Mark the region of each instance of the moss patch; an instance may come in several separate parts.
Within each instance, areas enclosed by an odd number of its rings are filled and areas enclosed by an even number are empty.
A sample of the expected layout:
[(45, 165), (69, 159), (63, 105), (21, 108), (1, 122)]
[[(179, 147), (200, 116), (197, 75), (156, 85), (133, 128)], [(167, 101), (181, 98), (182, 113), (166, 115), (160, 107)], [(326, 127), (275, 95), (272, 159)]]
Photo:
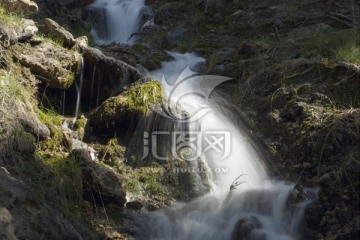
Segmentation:
[(152, 108), (156, 104), (160, 104), (164, 96), (164, 92), (161, 85), (158, 81), (150, 81), (148, 82), (142, 83), (131, 87), (116, 97), (111, 98), (107, 100), (97, 109), (95, 111), (90, 118), (92, 124), (96, 127), (104, 127), (104, 125), (108, 127), (121, 124), (125, 127), (125, 126), (129, 126), (130, 122), (134, 125), (134, 120), (142, 116), (146, 116), (150, 113)]

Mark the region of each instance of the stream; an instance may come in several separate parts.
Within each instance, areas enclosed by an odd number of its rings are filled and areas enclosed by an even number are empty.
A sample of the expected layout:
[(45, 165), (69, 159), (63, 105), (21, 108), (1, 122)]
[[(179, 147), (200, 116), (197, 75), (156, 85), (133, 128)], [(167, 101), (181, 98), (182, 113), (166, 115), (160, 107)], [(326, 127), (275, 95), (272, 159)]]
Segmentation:
[[(305, 189), (293, 183), (271, 180), (264, 160), (260, 153), (259, 148), (246, 133), (246, 129), (234, 123), (232, 118), (226, 115), (224, 109), (217, 102), (225, 99), (219, 99), (215, 96), (208, 100), (208, 94), (218, 84), (231, 80), (221, 76), (203, 76), (196, 73), (196, 67), (206, 60), (193, 53), (166, 52), (176, 60), (162, 63), (162, 68), (149, 74), (162, 82), (169, 99), (169, 111), (160, 113), (171, 118), (185, 116), (182, 120), (188, 125), (188, 131), (178, 133), (180, 141), (186, 142), (183, 154), (176, 151), (172, 151), (178, 158), (201, 163), (205, 168), (210, 187), (210, 192), (203, 196), (186, 203), (176, 203), (169, 207), (160, 211), (147, 213), (149, 220), (143, 230), (142, 239), (217, 239), (290, 240), (301, 239), (301, 232), (302, 220), (305, 206), (316, 196), (316, 191), (312, 189)], [(133, 44), (136, 40), (131, 36), (139, 31), (141, 24), (145, 24), (143, 18), (144, 9), (148, 9), (143, 0), (97, 0), (89, 7), (103, 17), (93, 27), (92, 32), (99, 44), (117, 43), (122, 44)], [(305, 195), (302, 201), (294, 201), (294, 195)], [(180, 116), (175, 116), (180, 108)], [(200, 174), (196, 170), (193, 174)]]

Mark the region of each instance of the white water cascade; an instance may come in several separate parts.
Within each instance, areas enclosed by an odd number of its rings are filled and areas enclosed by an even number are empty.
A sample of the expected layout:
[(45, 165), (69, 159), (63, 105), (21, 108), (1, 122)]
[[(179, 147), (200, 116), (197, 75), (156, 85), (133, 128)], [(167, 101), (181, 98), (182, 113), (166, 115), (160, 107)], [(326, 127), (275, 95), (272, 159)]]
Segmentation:
[[(134, 43), (134, 39), (133, 34), (137, 32), (140, 26), (141, 14), (142, 9), (145, 7), (145, 0), (96, 0), (90, 7), (97, 10), (101, 11), (106, 25), (101, 26), (97, 29), (93, 28), (92, 33), (99, 44), (121, 43), (130, 44)], [(106, 34), (100, 34), (100, 31), (106, 31)]]
[[(224, 159), (220, 160), (221, 156), (212, 150), (201, 153), (201, 158), (208, 168), (227, 171), (226, 174), (222, 174), (218, 175), (213, 173), (208, 176), (213, 191), (220, 192), (225, 189), (227, 191), (235, 178), (242, 174), (247, 187), (253, 187), (262, 183), (266, 178), (266, 171), (260, 162), (260, 158), (253, 147), (252, 142), (219, 111), (206, 99), (198, 96), (206, 86), (206, 82), (202, 82), (204, 76), (190, 75), (195, 73), (185, 69), (188, 67), (194, 68), (198, 64), (206, 60), (191, 53), (182, 54), (174, 52), (166, 52), (176, 59), (174, 61), (162, 63), (162, 69), (153, 73), (156, 78), (161, 80), (163, 75), (165, 80), (171, 85), (165, 84), (164, 88), (168, 95), (172, 92), (171, 100), (175, 100), (177, 105), (190, 116), (197, 117), (202, 110), (207, 113), (198, 120), (193, 122), (190, 117), (189, 128), (198, 132), (197, 126), (200, 125), (200, 136), (204, 136), (208, 134), (217, 132), (221, 133), (228, 134), (228, 143), (224, 139), (221, 144), (223, 144), (224, 151), (228, 150), (229, 156)], [(221, 76), (215, 77), (215, 80)], [(179, 88), (181, 90), (176, 92)]]
[[(224, 171), (207, 171), (211, 189), (208, 194), (188, 203), (177, 203), (166, 209), (148, 213), (149, 218), (148, 225), (144, 227), (140, 238), (144, 239), (183, 240), (212, 240), (233, 239), (270, 240), (294, 240), (301, 239), (299, 231), (306, 202), (289, 202), (289, 195), (295, 184), (269, 180), (262, 158), (253, 142), (241, 127), (237, 126), (218, 106), (205, 98), (191, 96), (183, 98), (176, 105), (191, 116), (200, 109), (206, 110), (206, 114), (197, 120), (189, 123), (189, 132), (198, 131), (204, 135), (213, 132), (221, 132), (228, 133), (228, 146), (229, 152), (224, 159), (215, 151), (202, 151), (199, 156), (206, 169), (223, 169)], [(98, 0), (91, 6), (105, 8), (108, 28), (108, 34), (106, 38), (100, 39), (102, 43), (131, 43), (131, 35), (138, 30), (140, 10), (145, 2), (141, 0)], [(151, 74), (160, 80), (163, 74), (168, 83), (163, 86), (169, 95), (172, 91), (170, 86), (177, 83), (178, 75), (180, 80), (192, 78), (194, 73), (189, 70), (183, 72), (188, 66), (192, 68), (205, 60), (191, 53), (184, 54), (169, 52), (176, 60), (162, 64), (162, 69)], [(173, 100), (177, 101), (181, 95), (189, 92), (198, 93), (204, 89), (198, 83), (202, 81), (200, 75), (199, 80), (183, 81), (185, 84), (180, 89)], [(239, 186), (235, 189), (229, 190), (233, 182), (239, 176)], [(307, 189), (308, 199), (315, 195), (311, 189)], [(213, 97), (213, 102), (218, 100)]]
[[(294, 188), (294, 184), (287, 184), (283, 182), (273, 182), (268, 179), (266, 171), (254, 145), (242, 129), (235, 125), (209, 101), (203, 98), (186, 95), (177, 104), (190, 115), (201, 106), (207, 105), (211, 110), (197, 121), (190, 124), (189, 130), (197, 128), (191, 124), (200, 125), (201, 133), (205, 134), (216, 131), (226, 132), (230, 133), (230, 153), (224, 160), (212, 151), (202, 152), (201, 157), (208, 169), (225, 169), (225, 172), (219, 172), (209, 171), (208, 175), (211, 187), (211, 192), (205, 196), (188, 203), (178, 203), (169, 208), (157, 213), (150, 213), (150, 225), (146, 229), (146, 239), (215, 239), (242, 239), (293, 240), (299, 238), (298, 228), (301, 224), (302, 215), (306, 202), (294, 205), (290, 208), (287, 203), (290, 191)], [(170, 84), (174, 84), (176, 79), (184, 79), (188, 76), (182, 72), (189, 64), (193, 67), (204, 60), (191, 53), (183, 54), (169, 52), (176, 60), (162, 64), (162, 69), (153, 74), (160, 80), (163, 73)], [(189, 88), (201, 87), (194, 81), (187, 81), (189, 84), (181, 89), (185, 92), (199, 92), (195, 89), (189, 91)], [(241, 183), (236, 190), (230, 190), (231, 183), (241, 174)], [(168, 94), (175, 89), (166, 89), (170, 86), (165, 84), (165, 89)], [(245, 238), (238, 238), (241, 234)], [(235, 229), (240, 229), (237, 234)]]

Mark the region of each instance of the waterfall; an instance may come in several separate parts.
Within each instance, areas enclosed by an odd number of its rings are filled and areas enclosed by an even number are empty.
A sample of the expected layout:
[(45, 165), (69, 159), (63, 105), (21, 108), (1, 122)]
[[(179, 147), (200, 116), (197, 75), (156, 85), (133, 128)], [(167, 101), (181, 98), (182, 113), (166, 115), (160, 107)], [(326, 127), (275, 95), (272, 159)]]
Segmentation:
[(228, 145), (218, 147), (228, 148), (229, 154), (224, 160), (219, 155), (210, 150), (202, 153), (200, 157), (207, 166), (212, 169), (224, 169), (229, 171), (225, 174), (218, 175), (214, 173), (209, 174), (209, 179), (214, 191), (228, 190), (233, 180), (238, 176), (243, 174), (243, 179), (248, 187), (253, 187), (263, 182), (266, 178), (266, 172), (260, 161), (260, 157), (256, 152), (250, 139), (234, 126), (216, 107), (212, 106), (210, 101), (201, 97), (195, 97), (194, 94), (185, 94), (189, 92), (197, 94), (201, 94), (201, 90), (206, 86), (208, 79), (205, 79), (204, 84), (200, 84), (203, 76), (192, 75), (192, 79), (189, 79), (185, 74), (190, 75), (196, 73), (190, 71), (186, 73), (184, 70), (189, 66), (193, 69), (198, 64), (206, 60), (191, 53), (182, 54), (174, 52), (166, 52), (175, 58), (175, 61), (167, 62), (162, 63), (162, 69), (153, 73), (157, 79), (161, 80), (163, 74), (166, 81), (171, 84), (175, 84), (176, 80), (183, 85), (170, 85), (165, 84), (165, 90), (168, 95), (177, 91), (176, 87), (181, 88), (177, 96), (172, 95), (172, 100), (182, 98), (177, 102), (185, 112), (189, 115), (196, 112), (200, 106), (206, 106), (211, 111), (207, 113), (197, 121), (189, 123), (191, 129), (197, 129), (196, 125), (201, 125), (199, 135), (204, 136), (216, 132), (228, 134), (228, 142), (220, 143)]
[(96, 40), (100, 44), (109, 44), (114, 42), (117, 43), (133, 44), (135, 40), (134, 34), (139, 30), (141, 24), (142, 16), (142, 12), (145, 7), (145, 0), (96, 0), (89, 8), (91, 14), (98, 16), (95, 18), (96, 22), (92, 24), (92, 33)]
[[(230, 152), (224, 160), (215, 151), (202, 152), (200, 157), (208, 169), (225, 169), (225, 172), (209, 171), (208, 176), (212, 189), (210, 193), (189, 203), (177, 203), (167, 209), (154, 213), (149, 213), (149, 226), (145, 227), (143, 239), (217, 239), (289, 240), (300, 239), (298, 230), (300, 226), (304, 208), (308, 202), (301, 202), (289, 204), (289, 197), (294, 188), (294, 184), (282, 182), (277, 182), (268, 180), (267, 172), (262, 162), (255, 145), (239, 126), (235, 126), (214, 102), (219, 101), (216, 97), (211, 101), (191, 95), (184, 95), (174, 106), (187, 112), (190, 116), (201, 106), (207, 106), (210, 110), (199, 119), (189, 123), (189, 133), (194, 129), (199, 129), (192, 125), (196, 124), (200, 125), (200, 132), (204, 135), (218, 131), (230, 134), (228, 147), (230, 148)], [(162, 63), (162, 69), (153, 73), (156, 78), (160, 80), (163, 74), (169, 82), (163, 82), (165, 90), (168, 96), (176, 91), (173, 84), (179, 82), (183, 84), (179, 95), (190, 92), (197, 93), (204, 87), (200, 84), (201, 76), (197, 76), (192, 72), (182, 71), (189, 65), (194, 68), (197, 64), (205, 60), (191, 53), (184, 54), (167, 52), (174, 57), (175, 61)], [(230, 186), (238, 176), (241, 176), (239, 184), (236, 190), (230, 190)], [(307, 195), (308, 200), (316, 195), (313, 189), (306, 189), (311, 194)], [(181, 96), (176, 96), (175, 100), (179, 100)]]
[(74, 122), (75, 122), (78, 116), (80, 108), (81, 96), (83, 84), (84, 72), (84, 59), (82, 59), (80, 72), (80, 76), (79, 83), (75, 83), (77, 94), (76, 104), (75, 111)]
[[(216, 102), (225, 100), (214, 97), (206, 98), (217, 84), (227, 80), (223, 77), (217, 76), (202, 76), (195, 73), (196, 66), (206, 60), (192, 53), (181, 54), (174, 52), (166, 52), (174, 57), (174, 61), (162, 62), (162, 68), (150, 74), (161, 81), (170, 100), (162, 111), (156, 110), (165, 118), (173, 118), (179, 122), (172, 126), (176, 133), (176, 124), (181, 125), (186, 134), (173, 138), (181, 144), (170, 151), (173, 156), (168, 159), (181, 158), (195, 167), (199, 161), (205, 169), (211, 188), (209, 193), (188, 203), (177, 203), (163, 210), (148, 213), (148, 225), (144, 226), (141, 238), (146, 239), (180, 240), (184, 239), (212, 239), (295, 240), (300, 238), (299, 230), (301, 226), (303, 212), (306, 205), (316, 195), (314, 189), (305, 189), (302, 193), (303, 199), (292, 199), (292, 193), (297, 190), (295, 184), (269, 180), (268, 175), (261, 156), (256, 146), (243, 128), (234, 123), (233, 119), (224, 113), (224, 109), (231, 105), (230, 101), (224, 106), (219, 106)], [(104, 31), (100, 31), (101, 27), (93, 26), (93, 32), (100, 43), (134, 43), (131, 37), (139, 27), (140, 14), (145, 2), (141, 0), (98, 0), (90, 6), (97, 11), (99, 18), (107, 22), (102, 25)], [(143, 142), (149, 145), (149, 137)], [(198, 176), (198, 182), (205, 178)], [(100, 96), (97, 92), (97, 104)]]

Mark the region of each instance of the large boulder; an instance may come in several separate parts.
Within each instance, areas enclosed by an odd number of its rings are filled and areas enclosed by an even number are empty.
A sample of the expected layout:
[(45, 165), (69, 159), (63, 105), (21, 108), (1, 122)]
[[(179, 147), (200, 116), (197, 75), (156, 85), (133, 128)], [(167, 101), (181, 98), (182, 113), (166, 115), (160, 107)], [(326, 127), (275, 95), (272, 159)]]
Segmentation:
[(20, 14), (34, 14), (38, 12), (38, 7), (36, 3), (30, 0), (2, 0), (1, 5), (7, 12), (14, 12)]
[(132, 86), (117, 96), (108, 99), (90, 115), (90, 123), (94, 130), (104, 133), (106, 130), (110, 130), (114, 133), (113, 129), (122, 130), (128, 130), (136, 127), (137, 122), (142, 116), (146, 116), (152, 112), (152, 106), (158, 103), (161, 103), (163, 96), (163, 90), (160, 83), (157, 81), (150, 81)]
[(104, 55), (99, 49), (88, 47), (83, 47), (84, 67), (84, 71), (83, 90), (82, 101), (89, 103), (90, 107), (93, 108), (98, 106), (105, 100), (118, 94), (128, 85), (133, 83), (141, 79), (146, 79), (146, 72), (139, 70), (141, 68), (136, 68), (120, 60)]
[(17, 21), (6, 21), (6, 22), (0, 18), (0, 44), (4, 45), (5, 46), (12, 45), (18, 42), (21, 42), (26, 41), (32, 38), (34, 34), (38, 31), (38, 29), (35, 25), (34, 21), (29, 19), (20, 19)]
[(44, 41), (30, 49), (23, 50), (23, 53), (19, 57), (19, 62), (24, 66), (30, 68), (32, 74), (33, 74), (42, 81), (50, 87), (55, 88), (66, 89), (70, 87), (73, 83), (75, 78), (76, 73), (80, 71), (82, 63), (82, 59), (81, 55), (73, 51), (67, 50), (55, 44), (48, 42)]
[(72, 151), (80, 163), (81, 168), (83, 176), (84, 192), (84, 198), (91, 202), (95, 201), (95, 203), (101, 206), (105, 204), (106, 205), (112, 203), (121, 206), (125, 205), (126, 199), (126, 194), (123, 189), (123, 180), (121, 176), (111, 169), (92, 160), (91, 156), (86, 149), (76, 149)]
[(161, 63), (166, 61), (167, 62), (175, 59), (166, 53), (165, 51), (159, 48), (154, 47), (153, 45), (149, 44), (136, 43), (132, 46), (111, 45), (107, 46), (102, 46), (102, 51), (105, 55), (110, 56), (127, 63), (138, 68), (138, 64), (144, 67), (149, 71), (153, 71), (161, 68)]
[(45, 30), (49, 32), (52, 35), (60, 40), (61, 43), (62, 41), (63, 46), (67, 48), (72, 48), (76, 43), (76, 41), (71, 33), (61, 26), (56, 22), (53, 20), (49, 18), (46, 18), (45, 21)]

